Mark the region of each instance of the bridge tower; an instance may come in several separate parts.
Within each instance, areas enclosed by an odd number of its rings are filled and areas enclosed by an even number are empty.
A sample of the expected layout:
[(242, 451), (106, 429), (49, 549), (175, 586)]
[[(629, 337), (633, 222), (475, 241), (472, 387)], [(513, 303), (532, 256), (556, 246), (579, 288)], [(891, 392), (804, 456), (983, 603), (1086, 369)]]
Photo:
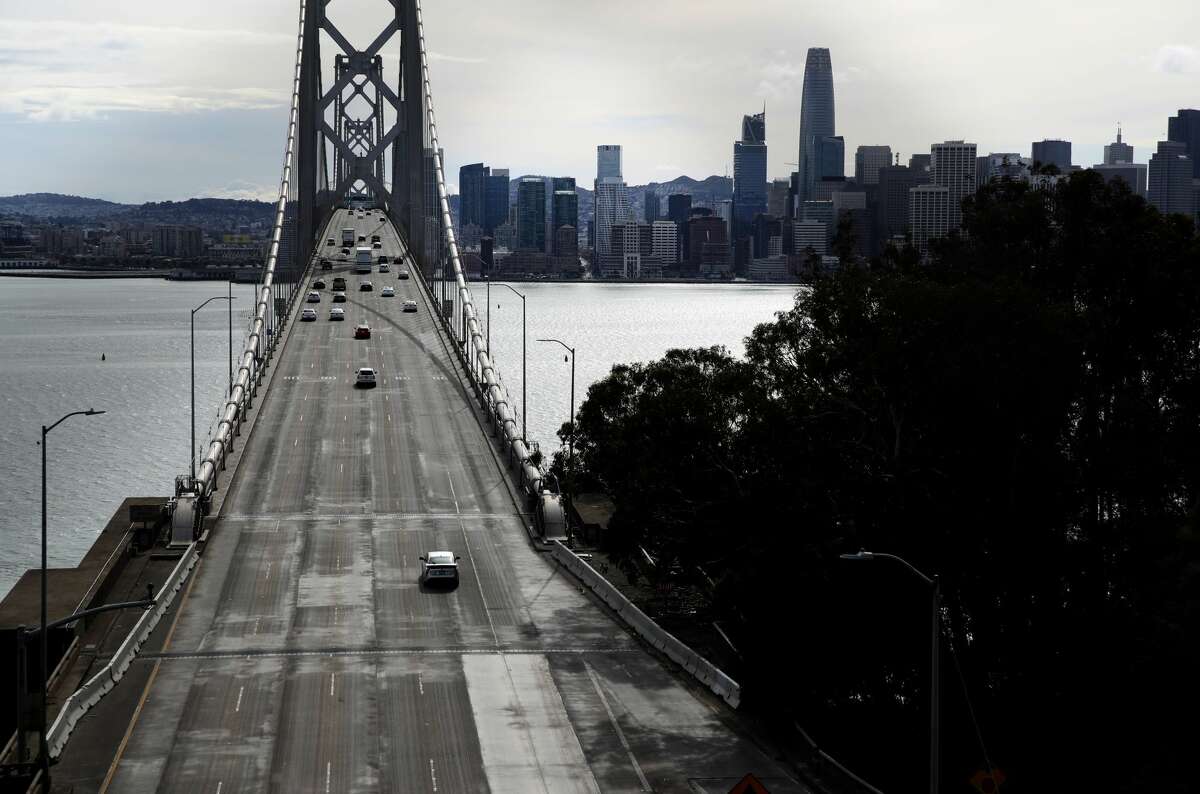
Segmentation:
[[(297, 230), (301, 241), (298, 262), (307, 262), (317, 233), (333, 207), (353, 198), (368, 198), (385, 209), (405, 234), (413, 251), (423, 251), (426, 226), (425, 180), (427, 144), (425, 97), (418, 20), (419, 0), (391, 0), (387, 22), (376, 37), (359, 50), (327, 15), (335, 0), (306, 0), (300, 64), (300, 95), (298, 105), (298, 187)], [(336, 48), (329, 88), (323, 88), (321, 49), (323, 34)], [(394, 52), (394, 39), (399, 41), (400, 59), (394, 82), (387, 79), (384, 55), (385, 47)], [(333, 173), (327, 167), (330, 151), (333, 155)]]

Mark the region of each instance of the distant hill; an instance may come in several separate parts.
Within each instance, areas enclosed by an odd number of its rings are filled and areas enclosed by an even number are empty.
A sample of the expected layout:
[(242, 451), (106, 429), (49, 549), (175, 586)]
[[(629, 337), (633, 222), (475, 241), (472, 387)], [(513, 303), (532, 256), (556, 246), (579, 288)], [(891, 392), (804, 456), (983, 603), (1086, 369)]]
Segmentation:
[(155, 223), (192, 225), (207, 229), (223, 229), (258, 223), (270, 225), (274, 222), (275, 203), (240, 199), (196, 198), (180, 201), (150, 202), (139, 205), (122, 204), (99, 199), (49, 193), (35, 193), (0, 198), (0, 216), (15, 216), (30, 222), (87, 223), (113, 222), (118, 223)]

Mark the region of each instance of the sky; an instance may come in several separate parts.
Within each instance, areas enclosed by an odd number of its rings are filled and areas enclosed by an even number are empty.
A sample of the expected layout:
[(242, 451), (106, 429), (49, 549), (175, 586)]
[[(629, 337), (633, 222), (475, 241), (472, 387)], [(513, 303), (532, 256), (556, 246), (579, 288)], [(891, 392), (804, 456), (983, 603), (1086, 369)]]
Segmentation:
[[(596, 144), (622, 144), (626, 182), (633, 184), (732, 172), (732, 148), (743, 115), (766, 108), (770, 177), (785, 177), (796, 159), (803, 67), (808, 46), (830, 47), (835, 74), (836, 132), (845, 137), (849, 174), (857, 145), (887, 144), (904, 159), (940, 140), (963, 139), (977, 143), (980, 152), (1030, 152), (1031, 140), (1071, 139), (1077, 165), (1097, 163), (1120, 122), (1139, 162), (1146, 162), (1177, 108), (1200, 106), (1200, 4), (1192, 0), (1149, 0), (1134, 7), (1125, 0), (1011, 0), (1002, 7), (959, 0), (750, 0), (732, 6), (723, 0), (504, 0), (425, 0), (423, 12), (438, 125), (449, 184), (456, 184), (459, 165), (481, 161), (511, 172), (574, 176), (585, 187), (594, 179)], [(297, 0), (150, 1), (0, 0), (0, 195), (48, 191), (135, 202), (204, 196), (275, 198), (280, 173), (295, 52)], [(333, 0), (328, 15), (359, 44), (373, 39), (391, 6), (386, 0)]]

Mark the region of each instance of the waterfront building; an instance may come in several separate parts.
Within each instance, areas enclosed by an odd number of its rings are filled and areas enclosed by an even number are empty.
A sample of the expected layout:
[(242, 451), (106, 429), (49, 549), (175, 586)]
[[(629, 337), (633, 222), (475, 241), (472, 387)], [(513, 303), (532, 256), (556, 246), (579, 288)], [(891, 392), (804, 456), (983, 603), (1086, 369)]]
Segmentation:
[(652, 223), (660, 219), (661, 215), (661, 204), (660, 197), (657, 192), (650, 190), (646, 190), (644, 196), (644, 219), (646, 223)]
[(545, 183), (541, 177), (524, 177), (518, 184), (517, 207), (517, 249), (528, 251), (544, 251), (546, 246)]
[[(573, 188), (573, 179), (572, 182), (572, 189), (556, 189), (553, 194), (552, 212), (551, 214), (554, 245), (553, 253), (560, 256), (568, 254), (558, 249), (558, 231), (567, 225), (574, 230), (578, 227), (578, 194)], [(570, 246), (570, 251), (577, 251), (577, 242)]]
[(668, 220), (676, 224), (677, 232), (677, 243), (679, 251), (676, 258), (677, 262), (686, 261), (686, 256), (688, 252), (688, 221), (691, 213), (692, 199), (691, 194), (673, 194), (668, 197)]
[(508, 169), (493, 168), (490, 175), (485, 179), (485, 192), (484, 221), (481, 225), (485, 232), (490, 233), (499, 225), (503, 224), (508, 219), (510, 199), (510, 178)]
[(659, 260), (663, 266), (671, 267), (678, 264), (678, 226), (671, 220), (656, 220), (651, 223), (651, 248), (653, 256)]
[(460, 166), (459, 179), (459, 208), (458, 217), (460, 230), (472, 225), (482, 230), (486, 224), (486, 206), (487, 182), (491, 169), (481, 162)]

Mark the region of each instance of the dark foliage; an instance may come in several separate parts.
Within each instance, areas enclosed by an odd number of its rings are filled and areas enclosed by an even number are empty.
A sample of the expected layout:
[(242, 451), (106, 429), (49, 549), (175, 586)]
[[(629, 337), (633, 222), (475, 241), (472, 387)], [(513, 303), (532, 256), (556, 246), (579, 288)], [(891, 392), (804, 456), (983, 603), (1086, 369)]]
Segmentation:
[(864, 548), (901, 555), (942, 583), (943, 791), (972, 791), (966, 780), (988, 763), (962, 693), (969, 692), (991, 763), (1005, 771), (1011, 791), (1193, 791), (1200, 597), (1196, 523), (1200, 507), (1200, 246), (1189, 220), (1162, 216), (1128, 191), (1084, 172), (1045, 192), (1010, 183), (989, 186), (964, 205), (964, 234), (945, 240), (929, 265), (918, 265), (911, 251), (892, 251), (872, 268), (844, 268), (798, 296), (795, 308), (753, 331), (743, 362), (719, 349), (672, 351), (659, 362), (620, 366), (591, 389), (579, 412), (576, 442), (579, 481), (602, 488), (614, 499), (613, 553), (630, 554), (639, 544), (683, 571), (704, 570), (718, 581), (713, 606), (741, 649), (748, 707), (801, 723), (826, 749), (887, 791), (919, 791), (927, 784), (929, 595), (923, 584), (897, 564), (840, 561), (837, 554)]

